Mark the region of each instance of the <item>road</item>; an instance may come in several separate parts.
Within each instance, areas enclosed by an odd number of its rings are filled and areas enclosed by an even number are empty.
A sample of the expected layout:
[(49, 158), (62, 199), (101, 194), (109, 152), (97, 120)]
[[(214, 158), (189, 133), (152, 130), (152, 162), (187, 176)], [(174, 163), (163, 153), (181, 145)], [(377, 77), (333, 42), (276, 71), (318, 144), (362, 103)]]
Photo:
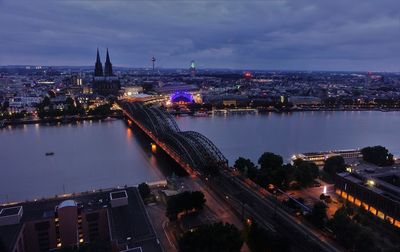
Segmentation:
[[(267, 228), (280, 233), (285, 237), (301, 251), (342, 251), (332, 239), (325, 235), (320, 231), (302, 220), (291, 215), (279, 204), (277, 200), (264, 192), (260, 191), (260, 188), (254, 188), (237, 177), (227, 168), (221, 170), (221, 175), (214, 178), (205, 178), (200, 175), (206, 185), (207, 183), (224, 201), (229, 203), (230, 207), (241, 214), (243, 218), (249, 215), (255, 218), (262, 225)], [(195, 172), (179, 155), (165, 144), (157, 139), (155, 135), (138, 122), (126, 111), (123, 112), (138, 126), (159, 146), (184, 169), (189, 173), (194, 181), (199, 173)], [(215, 203), (211, 203), (212, 205), (211, 209), (217, 209), (215, 213), (222, 212), (220, 213), (228, 212), (223, 209), (216, 208), (223, 201), (215, 199)], [(208, 192), (207, 200), (211, 202), (214, 200)], [(207, 187), (200, 186), (202, 189)]]
[[(201, 215), (205, 222), (210, 222), (220, 221), (234, 224), (240, 231), (244, 226), (244, 225), (238, 213), (231, 207), (230, 202), (227, 202), (214, 192), (216, 191), (210, 189), (208, 185), (198, 177), (183, 177), (178, 179), (182, 186), (181, 191), (200, 191), (204, 193), (206, 200), (205, 207), (201, 213)], [(177, 251), (178, 243), (174, 231), (179, 230), (174, 226), (178, 223), (170, 223), (165, 215), (166, 210), (166, 206), (160, 202), (146, 207), (153, 224), (158, 237), (162, 245), (164, 252), (170, 252)], [(250, 252), (245, 242), (242, 247), (241, 252)]]
[(340, 251), (342, 250), (333, 240), (326, 236), (322, 235), (321, 231), (313, 227), (306, 222), (289, 214), (273, 197), (264, 195), (256, 190), (251, 188), (241, 180), (233, 175), (229, 172), (224, 170), (220, 176), (208, 180), (213, 189), (225, 194), (226, 198), (235, 201), (233, 205), (240, 203), (240, 205), (244, 205), (249, 214), (253, 214), (257, 221), (265, 227), (272, 227), (278, 232), (286, 237), (301, 251)]

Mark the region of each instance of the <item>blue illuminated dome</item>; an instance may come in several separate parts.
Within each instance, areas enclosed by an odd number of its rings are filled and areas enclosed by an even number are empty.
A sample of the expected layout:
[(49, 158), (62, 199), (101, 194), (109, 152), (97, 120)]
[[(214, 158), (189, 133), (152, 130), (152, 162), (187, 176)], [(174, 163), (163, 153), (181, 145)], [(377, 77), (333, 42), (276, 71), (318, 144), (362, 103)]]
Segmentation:
[(172, 103), (192, 103), (194, 102), (192, 94), (188, 92), (183, 92), (179, 91), (172, 94), (170, 99)]

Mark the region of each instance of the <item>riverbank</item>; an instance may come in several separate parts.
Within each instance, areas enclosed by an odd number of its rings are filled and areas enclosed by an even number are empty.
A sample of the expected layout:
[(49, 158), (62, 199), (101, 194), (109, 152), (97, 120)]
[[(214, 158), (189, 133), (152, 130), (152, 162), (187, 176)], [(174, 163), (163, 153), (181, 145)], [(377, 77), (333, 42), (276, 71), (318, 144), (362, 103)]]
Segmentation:
[(170, 114), (178, 116), (183, 116), (204, 117), (212, 115), (222, 115), (226, 116), (226, 115), (249, 114), (260, 114), (275, 113), (279, 114), (284, 113), (309, 112), (352, 112), (356, 111), (365, 112), (399, 112), (400, 108), (392, 108), (388, 109), (378, 108), (296, 108), (288, 109), (266, 108), (249, 108), (226, 108), (209, 110), (205, 110), (200, 113), (194, 112), (186, 112), (168, 111)]
[[(183, 112), (169, 111), (169, 113), (175, 116), (184, 116), (201, 117), (224, 115), (222, 116), (242, 114), (260, 114), (275, 113), (279, 114), (284, 113), (307, 112), (352, 112), (356, 111), (365, 112), (399, 112), (400, 108), (390, 108), (386, 109), (380, 108), (301, 108), (289, 109), (263, 108), (227, 108), (225, 109), (215, 109), (208, 111), (203, 111), (202, 113), (190, 112)], [(104, 120), (108, 118), (123, 119), (123, 115), (118, 113), (102, 116), (67, 116), (48, 118), (35, 118), (7, 119), (0, 120), (0, 129), (3, 127), (10, 126), (28, 124), (46, 124), (71, 123), (80, 121), (95, 120)]]
[(123, 119), (123, 116), (118, 114), (110, 114), (112, 115), (102, 116), (67, 116), (63, 117), (47, 118), (38, 118), (16, 119), (8, 120), (6, 119), (2, 120), (2, 123), (3, 127), (10, 126), (29, 124), (51, 124), (66, 123), (64, 124), (71, 123), (81, 121), (98, 120), (119, 119)]

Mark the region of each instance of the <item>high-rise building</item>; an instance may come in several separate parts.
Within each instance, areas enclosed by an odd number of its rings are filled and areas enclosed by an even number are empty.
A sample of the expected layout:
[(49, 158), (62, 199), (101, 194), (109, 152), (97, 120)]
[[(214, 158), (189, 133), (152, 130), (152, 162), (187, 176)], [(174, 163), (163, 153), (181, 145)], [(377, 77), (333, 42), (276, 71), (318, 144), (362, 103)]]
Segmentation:
[(102, 64), (100, 60), (99, 50), (97, 48), (97, 54), (94, 72), (93, 83), (92, 85), (94, 93), (105, 96), (118, 96), (121, 86), (118, 77), (113, 74), (112, 63), (111, 63), (108, 49), (107, 49), (105, 65), (104, 70), (104, 76), (103, 71)]

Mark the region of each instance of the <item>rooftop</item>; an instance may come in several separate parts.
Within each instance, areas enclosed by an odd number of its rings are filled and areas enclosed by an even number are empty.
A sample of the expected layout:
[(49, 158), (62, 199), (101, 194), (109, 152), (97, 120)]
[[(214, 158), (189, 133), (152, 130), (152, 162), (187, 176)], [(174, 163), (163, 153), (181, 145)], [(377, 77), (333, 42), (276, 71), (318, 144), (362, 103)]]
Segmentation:
[[(20, 224), (4, 226), (0, 226), (0, 239), (8, 248), (12, 247), (22, 227), (24, 222), (28, 221), (53, 218), (57, 205), (58, 207), (71, 206), (78, 206), (82, 212), (87, 213), (93, 212), (106, 207), (110, 215), (110, 229), (112, 234), (112, 238), (117, 240), (122, 244), (128, 240), (126, 238), (130, 237), (128, 244), (128, 248), (142, 247), (143, 251), (161, 251), (161, 249), (151, 225), (142, 201), (136, 187), (128, 187), (123, 190), (117, 188), (97, 191), (80, 193), (75, 195), (69, 194), (59, 196), (55, 198), (33, 201), (22, 202), (12, 206), (0, 205), (0, 212), (10, 214), (15, 213), (22, 205), (24, 212)], [(126, 191), (128, 198), (128, 205), (114, 208), (111, 208), (110, 201), (110, 193), (118, 196)]]
[(58, 208), (69, 207), (73, 207), (77, 206), (76, 202), (73, 200), (66, 200), (62, 202), (61, 203), (58, 207)]
[[(400, 165), (395, 165), (387, 167), (381, 167), (368, 163), (362, 160), (360, 163), (352, 167), (353, 169), (351, 173), (345, 172), (338, 174), (339, 176), (346, 177), (346, 179), (354, 183), (362, 185), (375, 192), (383, 195), (393, 200), (400, 202), (400, 189), (398, 180), (394, 179), (393, 181), (391, 178), (400, 178)], [(367, 183), (369, 181), (374, 184), (372, 186)]]
[(0, 217), (5, 216), (16, 215), (21, 211), (22, 207), (20, 206), (15, 206), (17, 207), (13, 207), (5, 208), (1, 209), (0, 213)]
[(111, 199), (126, 198), (127, 196), (127, 194), (125, 190), (123, 191), (119, 191), (110, 193), (111, 197)]

